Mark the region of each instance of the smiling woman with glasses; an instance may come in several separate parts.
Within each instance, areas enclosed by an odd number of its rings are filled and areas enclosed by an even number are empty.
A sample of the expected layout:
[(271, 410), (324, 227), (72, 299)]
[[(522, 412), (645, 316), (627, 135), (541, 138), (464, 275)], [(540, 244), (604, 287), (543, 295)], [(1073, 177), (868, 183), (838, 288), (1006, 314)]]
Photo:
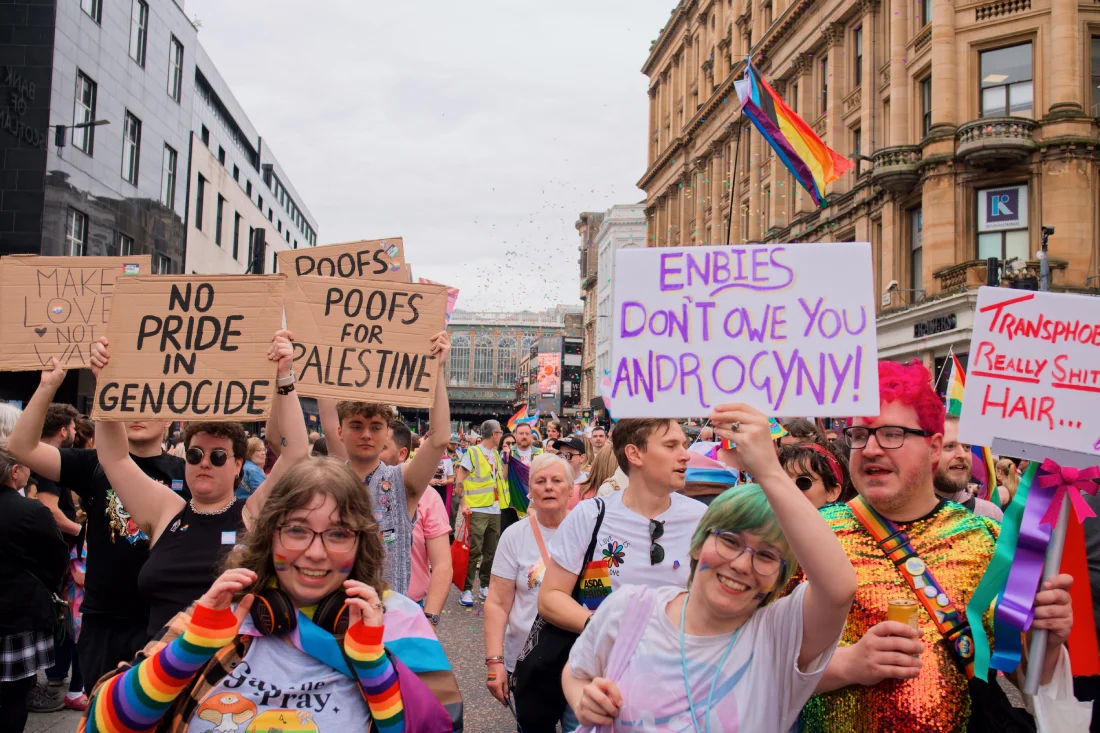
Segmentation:
[[(183, 486), (166, 486), (145, 475), (130, 457), (121, 423), (97, 422), (96, 438), (99, 461), (116, 495), (111, 499), (112, 516), (117, 517), (118, 541), (136, 534), (150, 542), (149, 556), (138, 576), (138, 589), (150, 605), (147, 632), (152, 635), (209, 588), (219, 563), (238, 542), (238, 533), (250, 527), (251, 519), (258, 514), (271, 487), (294, 463), (308, 456), (308, 438), (290, 370), (292, 347), (289, 333), (281, 330), (273, 336), (268, 356), (281, 384), (273, 401), (273, 415), (284, 427), (285, 445), (267, 481), (251, 492), (247, 499), (234, 495), (241, 485), (245, 460), (254, 454), (242, 425), (232, 422), (194, 422), (185, 424), (183, 438), (185, 466)], [(92, 346), (92, 364), (95, 375), (110, 361), (108, 345), (105, 338)], [(189, 490), (192, 499), (185, 501), (178, 492)]]
[[(572, 649), (562, 679), (567, 699), (584, 725), (608, 725), (621, 732), (737, 730), (781, 733), (790, 730), (816, 687), (834, 651), (856, 589), (856, 576), (836, 536), (776, 458), (767, 417), (746, 405), (724, 405), (709, 417), (719, 437), (735, 442), (739, 461), (760, 483), (732, 487), (713, 500), (695, 530), (691, 544), (691, 575), (687, 590), (673, 585), (655, 589), (640, 586), (622, 587), (602, 603)], [(659, 562), (663, 524), (650, 522), (650, 562)], [(776, 600), (800, 566), (811, 584)]]

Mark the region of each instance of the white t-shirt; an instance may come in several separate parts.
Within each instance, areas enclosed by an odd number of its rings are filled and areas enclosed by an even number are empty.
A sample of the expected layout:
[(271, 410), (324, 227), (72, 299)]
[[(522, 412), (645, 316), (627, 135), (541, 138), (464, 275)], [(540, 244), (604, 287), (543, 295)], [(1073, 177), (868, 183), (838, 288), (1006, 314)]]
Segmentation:
[[(671, 494), (671, 507), (655, 519), (664, 523), (664, 534), (657, 541), (665, 550), (665, 559), (657, 565), (650, 565), (650, 550), (649, 519), (627, 508), (622, 501), (625, 492), (616, 492), (601, 500), (607, 505), (593, 560), (603, 559), (607, 563), (612, 591), (627, 583), (658, 587), (668, 585), (686, 587), (690, 570), (690, 545), (692, 535), (707, 506), (698, 501), (677, 493)], [(550, 555), (561, 567), (572, 573), (580, 574), (586, 550), (589, 544), (598, 513), (596, 500), (581, 501), (566, 517), (552, 541), (547, 543)]]
[[(691, 692), (700, 731), (706, 727), (714, 733), (749, 731), (756, 733), (787, 733), (797, 721), (801, 709), (810, 698), (835, 650), (835, 644), (800, 671), (797, 664), (803, 629), (803, 601), (806, 586), (802, 583), (791, 594), (758, 610), (742, 628), (721, 671), (716, 668), (733, 635), (684, 636), (684, 649)], [(693, 731), (682, 664), (679, 624), (670, 622), (665, 608), (682, 590), (679, 586), (658, 588), (653, 611), (623, 676), (616, 682), (624, 702), (612, 730), (634, 733)], [(637, 588), (626, 588), (614, 593), (602, 604), (570, 652), (569, 663), (574, 676), (589, 679), (604, 675), (623, 619)], [(708, 713), (707, 701), (716, 673), (718, 677)]]
[(529, 467), (532, 463), (534, 451), (534, 446), (526, 449), (513, 448), (512, 454), (520, 459), (522, 463)]
[[(475, 447), (471, 447), (463, 457), (460, 466), (475, 478), (485, 478), (475, 473), (473, 464), (472, 451), (476, 449), (481, 451), (483, 456), (492, 470), (492, 474), (495, 478), (497, 474), (496, 457), (493, 451), (485, 448), (479, 444)], [(475, 513), (496, 514), (500, 514), (500, 508), (499, 501), (494, 498), (492, 505), (485, 507), (469, 507), (470, 511)]]
[[(508, 618), (504, 641), (505, 668), (510, 672), (514, 671), (518, 656), (525, 643), (537, 613), (539, 588), (545, 573), (545, 567), (530, 523), (533, 519), (529, 516), (507, 528), (500, 538), (492, 568), (492, 575), (515, 582), (515, 596)], [(548, 549), (550, 542), (558, 530), (547, 528), (539, 524), (543, 540)]]

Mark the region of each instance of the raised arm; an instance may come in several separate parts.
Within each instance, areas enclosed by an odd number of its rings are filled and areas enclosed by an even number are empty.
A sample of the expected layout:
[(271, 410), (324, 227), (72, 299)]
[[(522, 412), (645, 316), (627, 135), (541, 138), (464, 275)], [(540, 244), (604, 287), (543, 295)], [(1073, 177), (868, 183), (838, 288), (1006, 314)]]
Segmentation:
[(450, 431), (450, 415), (446, 376), (448, 355), (450, 350), (449, 335), (444, 331), (432, 336), (432, 355), (436, 357), (437, 381), (434, 402), (429, 414), (429, 433), (423, 440), (419, 449), (413, 459), (402, 466), (409, 517), (413, 516), (420, 498), (434, 476), (448, 444)]
[[(171, 518), (184, 508), (184, 500), (168, 487), (147, 476), (131, 458), (124, 423), (111, 421), (97, 420), (95, 430), (96, 448), (100, 465), (113, 489), (134, 521), (148, 534), (154, 543)], [(107, 337), (101, 337), (91, 348), (91, 362), (93, 374), (98, 378), (101, 370), (106, 367), (110, 359), (109, 343)]]
[(575, 586), (578, 575), (562, 568), (551, 556), (548, 560), (544, 578), (539, 590), (538, 601), (538, 611), (546, 620), (562, 629), (579, 633), (583, 632), (585, 624), (592, 614), (572, 597), (572, 591)]
[(42, 432), (47, 411), (66, 374), (66, 370), (62, 369), (55, 358), (50, 358), (52, 370), (42, 371), (40, 375), (40, 384), (20, 416), (8, 440), (8, 449), (16, 459), (36, 473), (54, 482), (60, 479), (61, 465), (60, 452), (56, 447), (41, 441)]
[(745, 404), (719, 405), (709, 417), (718, 435), (735, 443), (737, 457), (744, 468), (762, 488), (786, 539), (809, 583), (803, 602), (803, 636), (798, 662), (801, 667), (815, 659), (833, 645), (844, 626), (850, 606), (857, 589), (857, 578), (846, 553), (830, 527), (817, 510), (803, 495), (779, 464), (772, 441), (767, 416)]
[[(271, 411), (280, 434), (271, 438), (279, 444), (279, 456), (265, 480), (251, 495), (246, 502), (244, 518), (246, 527), (250, 527), (252, 517), (258, 516), (268, 495), (277, 482), (293, 465), (309, 456), (310, 447), (304, 418), (297, 392), (293, 391), (286, 395), (276, 394)], [(278, 378), (284, 378), (292, 374), (292, 334), (285, 330), (279, 330), (273, 335), (267, 358), (278, 363)]]
[(330, 398), (317, 398), (319, 417), (322, 429), (326, 437), (328, 456), (341, 461), (348, 461), (348, 456), (345, 447), (340, 437), (340, 424), (337, 409), (337, 401)]

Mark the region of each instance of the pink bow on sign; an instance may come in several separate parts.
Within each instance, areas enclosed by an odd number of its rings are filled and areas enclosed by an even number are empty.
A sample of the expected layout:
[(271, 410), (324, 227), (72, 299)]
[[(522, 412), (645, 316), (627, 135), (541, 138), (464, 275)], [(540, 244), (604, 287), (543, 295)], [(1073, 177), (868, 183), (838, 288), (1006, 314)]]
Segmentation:
[(1056, 524), (1063, 502), (1068, 494), (1076, 513), (1079, 522), (1097, 515), (1081, 496), (1081, 491), (1095, 496), (1099, 487), (1092, 479), (1100, 478), (1100, 468), (1095, 466), (1085, 469), (1063, 466), (1048, 458), (1041, 464), (1042, 473), (1038, 479), (1040, 486), (1046, 489), (1057, 487), (1050, 504), (1040, 521), (1041, 525), (1046, 524), (1052, 527)]

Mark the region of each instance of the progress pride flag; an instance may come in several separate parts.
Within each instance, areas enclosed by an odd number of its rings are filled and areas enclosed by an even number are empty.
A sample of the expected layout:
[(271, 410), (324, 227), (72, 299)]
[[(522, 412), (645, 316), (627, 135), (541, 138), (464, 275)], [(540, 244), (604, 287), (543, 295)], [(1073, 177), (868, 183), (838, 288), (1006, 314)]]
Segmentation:
[(877, 413), (878, 399), (876, 334), (870, 247), (868, 243), (808, 243), (763, 245), (632, 249), (618, 249), (613, 287), (611, 395), (615, 417), (682, 417), (703, 415), (720, 403), (745, 402), (773, 416), (826, 416)]
[(979, 292), (968, 365), (967, 386), (960, 423), (960, 441), (989, 447), (993, 437), (1100, 456), (1100, 300), (1088, 296), (984, 287)]

